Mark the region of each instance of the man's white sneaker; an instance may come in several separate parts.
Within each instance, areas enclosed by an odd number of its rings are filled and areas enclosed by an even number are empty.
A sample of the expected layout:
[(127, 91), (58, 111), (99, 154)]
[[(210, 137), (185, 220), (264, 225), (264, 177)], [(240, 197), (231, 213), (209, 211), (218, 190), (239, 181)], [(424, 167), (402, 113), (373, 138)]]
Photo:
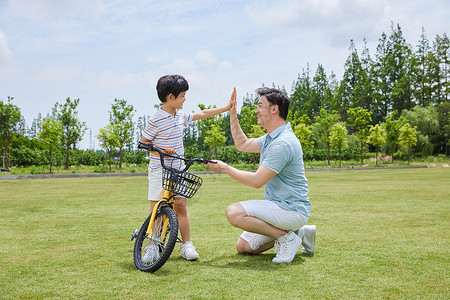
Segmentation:
[(293, 259), (299, 248), (302, 242), (301, 238), (292, 231), (281, 237), (275, 240), (276, 248), (277, 253), (275, 258), (273, 258), (272, 262), (279, 263), (284, 263), (282, 262), (290, 263)]
[(194, 246), (192, 242), (188, 241), (180, 245), (180, 247), (181, 253), (183, 258), (187, 260), (195, 260), (199, 259), (199, 255), (196, 251)]
[(159, 253), (158, 248), (156, 244), (151, 244), (146, 246), (146, 251), (144, 255), (143, 255), (141, 259), (143, 263), (148, 263), (156, 261), (159, 257)]
[(302, 243), (303, 247), (301, 251), (303, 254), (312, 255), (315, 247), (316, 227), (316, 225), (306, 225), (304, 226), (298, 230), (298, 236), (302, 239)]

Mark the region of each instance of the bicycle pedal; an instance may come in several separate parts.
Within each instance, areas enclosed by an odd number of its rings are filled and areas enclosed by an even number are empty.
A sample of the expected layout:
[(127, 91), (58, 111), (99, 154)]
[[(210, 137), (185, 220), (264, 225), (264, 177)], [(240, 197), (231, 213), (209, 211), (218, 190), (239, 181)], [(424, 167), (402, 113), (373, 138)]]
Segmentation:
[(137, 228), (132, 235), (130, 241), (133, 241), (137, 236), (139, 232), (139, 231)]

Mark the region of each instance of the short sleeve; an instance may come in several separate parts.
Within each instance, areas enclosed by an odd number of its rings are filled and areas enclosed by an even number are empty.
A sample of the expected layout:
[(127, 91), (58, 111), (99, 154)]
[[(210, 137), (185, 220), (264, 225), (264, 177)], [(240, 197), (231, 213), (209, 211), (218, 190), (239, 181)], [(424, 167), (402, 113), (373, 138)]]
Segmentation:
[(267, 154), (261, 164), (277, 173), (280, 173), (283, 168), (292, 160), (292, 149), (287, 143), (283, 142), (273, 142), (267, 150)]
[(158, 133), (158, 129), (156, 123), (151, 120), (149, 120), (146, 124), (146, 126), (143, 131), (143, 137), (144, 137), (149, 140), (153, 140), (156, 136)]
[(267, 134), (266, 134), (262, 136), (257, 138), (257, 142), (259, 147), (262, 149), (264, 145), (266, 140)]
[(181, 117), (183, 120), (183, 125), (187, 125), (192, 122), (194, 114), (193, 113), (189, 113), (183, 112), (181, 113)]

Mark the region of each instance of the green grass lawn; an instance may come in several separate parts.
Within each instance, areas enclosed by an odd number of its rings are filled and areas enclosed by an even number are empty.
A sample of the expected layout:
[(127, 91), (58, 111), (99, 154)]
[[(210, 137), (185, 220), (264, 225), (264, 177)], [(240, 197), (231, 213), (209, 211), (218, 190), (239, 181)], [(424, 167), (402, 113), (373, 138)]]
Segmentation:
[(236, 255), (234, 245), (241, 231), (228, 224), (224, 214), (226, 206), (239, 200), (260, 199), (263, 191), (246, 187), (223, 175), (203, 175), (204, 185), (194, 200), (189, 200), (193, 241), (201, 257), (200, 261), (188, 262), (181, 258), (178, 243), (168, 262), (154, 274), (141, 272), (135, 269), (132, 256), (133, 244), (129, 239), (134, 229), (140, 227), (149, 210), (146, 177), (125, 177), (0, 180), (0, 299), (29, 298), (83, 298), (106, 299), (151, 298), (160, 299), (193, 298), (278, 299), (361, 298), (448, 299), (450, 282), (450, 168), (432, 168), (428, 169), (414, 169), (307, 172), (313, 209), (310, 224), (317, 224), (316, 254), (312, 258), (298, 254), (291, 264), (273, 264), (274, 250), (257, 256)]

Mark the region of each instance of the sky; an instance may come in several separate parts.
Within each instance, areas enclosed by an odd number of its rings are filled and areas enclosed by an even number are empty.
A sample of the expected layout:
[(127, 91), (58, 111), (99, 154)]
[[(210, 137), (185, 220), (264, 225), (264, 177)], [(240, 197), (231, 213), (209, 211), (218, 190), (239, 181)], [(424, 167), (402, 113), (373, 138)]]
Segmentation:
[(382, 33), (391, 34), (391, 24), (399, 24), (407, 42), (414, 47), (418, 44), (423, 28), (431, 44), (436, 35), (450, 34), (450, 0), (444, 0), (234, 0), (223, 1), (191, 0), (134, 0), (0, 0), (0, 100), (7, 101), (8, 96), (14, 97), (13, 103), (19, 107), (29, 127), (40, 112), (45, 117), (56, 103), (64, 103), (66, 98), (79, 99), (78, 116), (89, 128), (78, 147), (84, 149), (100, 147), (95, 137), (100, 129), (109, 123), (109, 112), (114, 99), (124, 99), (135, 108), (134, 120), (143, 115), (152, 115), (156, 112), (154, 105), (160, 103), (155, 90), (157, 80), (165, 74), (182, 74), (190, 85), (183, 111), (198, 111), (198, 104), (223, 106), (228, 103), (233, 87), (237, 87), (239, 108), (246, 94), (254, 94), (255, 89), (263, 85), (284, 87), (289, 93), (300, 73), (309, 66), (313, 74), (320, 63), (329, 76), (332, 71), (341, 81), (350, 43), (353, 39), (360, 54), (366, 40), (372, 58)]

